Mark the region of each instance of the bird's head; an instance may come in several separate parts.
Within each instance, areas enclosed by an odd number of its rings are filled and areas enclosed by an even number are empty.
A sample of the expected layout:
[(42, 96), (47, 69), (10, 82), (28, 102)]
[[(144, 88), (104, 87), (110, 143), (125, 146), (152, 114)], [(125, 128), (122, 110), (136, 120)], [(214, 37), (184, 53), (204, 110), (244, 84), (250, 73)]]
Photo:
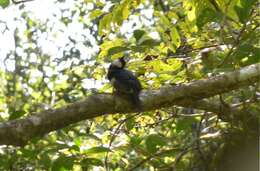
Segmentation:
[(117, 59), (111, 63), (111, 66), (116, 68), (123, 69), (125, 67), (126, 63), (126, 61), (124, 57), (122, 57)]

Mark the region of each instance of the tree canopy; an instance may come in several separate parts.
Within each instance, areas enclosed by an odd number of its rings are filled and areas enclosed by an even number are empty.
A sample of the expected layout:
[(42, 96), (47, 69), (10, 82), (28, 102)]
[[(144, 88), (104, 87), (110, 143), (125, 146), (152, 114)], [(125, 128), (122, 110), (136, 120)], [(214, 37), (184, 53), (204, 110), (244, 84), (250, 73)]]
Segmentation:
[[(38, 0), (0, 0), (0, 156), (0, 170), (137, 170), (194, 170), (206, 171), (211, 170), (232, 171), (257, 170), (258, 154), (260, 84), (259, 7), (257, 0), (83, 0), (72, 1), (66, 0), (47, 0), (43, 2)], [(142, 110), (137, 110), (124, 99), (113, 94), (113, 90), (106, 77), (107, 69), (110, 62), (122, 56), (128, 56), (127, 68), (135, 73), (143, 87), (140, 97), (142, 102)]]

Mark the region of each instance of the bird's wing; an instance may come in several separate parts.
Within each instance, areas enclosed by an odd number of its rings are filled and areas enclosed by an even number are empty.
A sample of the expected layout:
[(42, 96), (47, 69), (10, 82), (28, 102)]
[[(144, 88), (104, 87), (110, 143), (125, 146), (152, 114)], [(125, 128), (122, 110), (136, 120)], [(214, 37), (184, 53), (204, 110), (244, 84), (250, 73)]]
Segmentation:
[(121, 70), (117, 72), (116, 72), (114, 76), (115, 80), (115, 81), (114, 85), (116, 89), (122, 90), (127, 92), (129, 93), (133, 92), (132, 91), (140, 93), (139, 92), (141, 89), (141, 85), (138, 79), (134, 76), (132, 72), (127, 70)]

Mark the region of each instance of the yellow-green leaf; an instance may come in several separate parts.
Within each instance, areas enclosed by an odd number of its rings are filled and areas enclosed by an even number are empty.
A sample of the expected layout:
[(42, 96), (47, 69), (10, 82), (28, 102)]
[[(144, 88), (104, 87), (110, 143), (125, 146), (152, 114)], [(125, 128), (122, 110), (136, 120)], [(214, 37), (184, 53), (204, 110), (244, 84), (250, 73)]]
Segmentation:
[(181, 40), (178, 32), (176, 28), (174, 27), (171, 28), (171, 33), (170, 33), (172, 41), (174, 41), (172, 43), (178, 48), (181, 44)]
[(8, 0), (0, 0), (0, 6), (4, 7), (3, 8), (7, 7), (10, 3), (10, 1)]
[(92, 20), (102, 15), (103, 13), (103, 11), (98, 9), (93, 11), (90, 13), (90, 19)]
[(110, 13), (108, 14), (107, 14), (100, 20), (98, 33), (100, 36), (103, 35), (104, 35), (105, 31), (109, 32), (110, 30), (110, 25), (112, 17), (112, 14)]

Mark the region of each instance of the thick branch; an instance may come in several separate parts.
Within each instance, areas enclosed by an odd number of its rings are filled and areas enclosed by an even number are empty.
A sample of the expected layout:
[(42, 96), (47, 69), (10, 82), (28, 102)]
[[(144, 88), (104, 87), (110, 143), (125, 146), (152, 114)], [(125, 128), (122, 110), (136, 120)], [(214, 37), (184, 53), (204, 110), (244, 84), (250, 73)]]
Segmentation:
[[(70, 124), (86, 119), (92, 118), (106, 114), (123, 113), (136, 112), (136, 110), (127, 103), (123, 102), (119, 104), (115, 105), (115, 98), (110, 94), (95, 94), (83, 100), (58, 109), (43, 111), (23, 119), (19, 119), (3, 123), (0, 124), (0, 144), (13, 145), (23, 145), (27, 143), (27, 141), (34, 137), (43, 135), (50, 132), (64, 127)], [(151, 90), (143, 91), (141, 95), (142, 105), (142, 111), (147, 111), (169, 106), (178, 105), (187, 107), (192, 106), (197, 103), (196, 101), (222, 93), (237, 89), (243, 86), (248, 86), (260, 81), (260, 63), (259, 63), (241, 69), (236, 71), (202, 80), (191, 82), (191, 83), (174, 86), (163, 87), (158, 90)], [(203, 104), (201, 108), (203, 109)]]

